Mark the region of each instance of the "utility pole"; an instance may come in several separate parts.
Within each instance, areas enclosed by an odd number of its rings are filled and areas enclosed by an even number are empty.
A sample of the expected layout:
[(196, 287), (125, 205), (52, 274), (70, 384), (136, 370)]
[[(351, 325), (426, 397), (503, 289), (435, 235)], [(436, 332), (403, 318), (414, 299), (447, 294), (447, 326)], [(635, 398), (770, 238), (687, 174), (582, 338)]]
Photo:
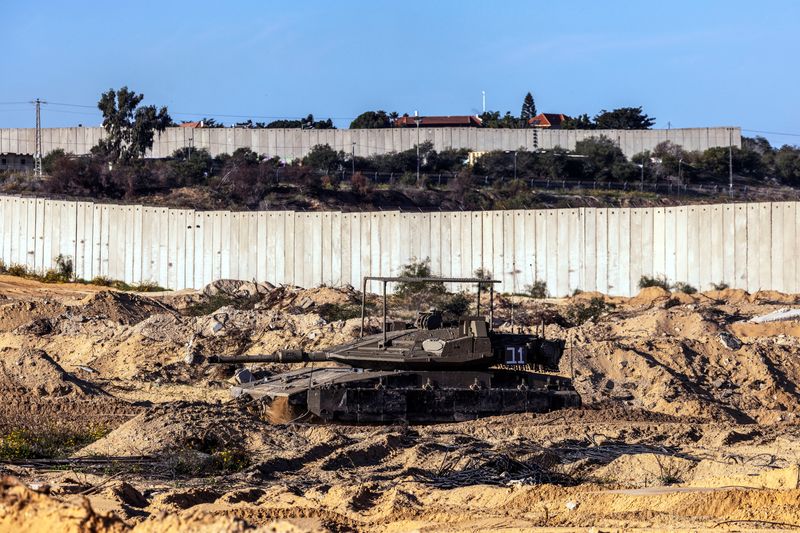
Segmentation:
[(36, 115), (35, 132), (34, 175), (39, 178), (43, 177), (42, 160), (42, 147), (41, 124), (41, 116), (40, 114), (41, 104), (46, 103), (38, 98), (32, 102), (35, 106)]
[(351, 150), (351, 168), (352, 166), (351, 175), (351, 179), (353, 175), (354, 177), (355, 171), (355, 148), (356, 144), (354, 140), (352, 143)]
[(421, 117), (419, 116), (417, 111), (415, 111), (415, 116), (414, 121), (416, 125), (417, 133), (416, 153), (417, 159), (416, 180), (418, 186), (420, 182), (420, 142), (419, 129), (421, 121)]
[(482, 112), (485, 113), (486, 111), (486, 94), (485, 90), (480, 92), (482, 92)]
[(732, 196), (733, 190), (733, 178), (732, 155), (732, 135), (733, 129), (729, 127), (729, 191)]

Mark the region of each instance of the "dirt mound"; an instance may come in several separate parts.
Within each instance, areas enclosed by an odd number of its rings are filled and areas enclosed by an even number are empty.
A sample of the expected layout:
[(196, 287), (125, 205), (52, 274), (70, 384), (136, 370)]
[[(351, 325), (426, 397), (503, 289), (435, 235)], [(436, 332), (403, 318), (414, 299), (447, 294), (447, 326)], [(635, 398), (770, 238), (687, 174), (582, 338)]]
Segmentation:
[(154, 314), (159, 314), (172, 312), (172, 310), (152, 299), (132, 293), (112, 291), (102, 291), (85, 297), (78, 306), (74, 306), (73, 310), (84, 317), (99, 318), (104, 318), (123, 325), (132, 325), (142, 321)]
[(67, 372), (44, 351), (34, 349), (24, 348), (18, 351), (7, 349), (0, 353), (0, 395), (32, 396), (37, 398), (50, 397), (61, 397), (69, 395), (82, 397), (91, 396), (106, 395), (103, 391), (90, 383), (80, 379)]
[(191, 513), (186, 515), (162, 514), (132, 526), (113, 514), (106, 514), (95, 511), (86, 498), (76, 498), (63, 501), (48, 495), (35, 492), (12, 477), (1, 477), (0, 482), (0, 531), (23, 531), (33, 533), (48, 533), (52, 531), (61, 531), (67, 533), (80, 533), (88, 531), (95, 533), (174, 533), (188, 531), (198, 533), (235, 533), (244, 532), (297, 533), (316, 530), (302, 527), (283, 521), (266, 523), (260, 527), (255, 528), (235, 517), (205, 513)]
[(146, 411), (126, 422), (104, 437), (77, 452), (76, 457), (101, 455), (116, 456), (143, 455), (166, 455), (187, 452), (196, 452), (207, 454), (230, 449), (241, 449), (255, 451), (270, 447), (273, 442), (264, 431), (267, 426), (256, 417), (232, 404), (226, 405), (189, 404), (185, 401), (160, 405)]
[(25, 531), (33, 533), (48, 533), (52, 531), (58, 531), (79, 533), (86, 531), (109, 533), (129, 530), (120, 519), (112, 516), (104, 516), (96, 513), (85, 499), (74, 502), (62, 502), (50, 497), (30, 490), (13, 478), (5, 477), (0, 479), (0, 531)]
[(673, 295), (667, 290), (661, 287), (654, 286), (644, 288), (634, 297), (626, 301), (626, 303), (631, 306), (638, 307), (651, 306), (660, 301), (666, 301)]
[[(722, 307), (700, 307), (694, 304), (649, 308), (635, 312), (619, 312), (597, 323), (590, 322), (570, 332), (573, 347), (562, 360), (562, 372), (574, 372), (576, 387), (586, 403), (610, 399), (655, 412), (678, 416), (700, 417), (747, 421), (757, 420), (778, 411), (784, 419), (790, 419), (800, 412), (800, 403), (795, 392), (800, 379), (800, 368), (795, 357), (800, 343), (787, 336), (795, 331), (786, 323), (772, 328), (738, 323), (737, 310), (729, 311)], [(749, 329), (765, 329), (765, 334), (781, 331), (784, 337), (750, 338), (757, 333)], [(721, 342), (721, 334), (741, 335), (742, 345)]]
[(27, 300), (29, 301), (18, 300), (0, 305), (0, 332), (12, 331), (29, 323), (39, 320), (46, 320), (64, 313), (67, 307), (61, 303), (49, 300), (35, 301)]

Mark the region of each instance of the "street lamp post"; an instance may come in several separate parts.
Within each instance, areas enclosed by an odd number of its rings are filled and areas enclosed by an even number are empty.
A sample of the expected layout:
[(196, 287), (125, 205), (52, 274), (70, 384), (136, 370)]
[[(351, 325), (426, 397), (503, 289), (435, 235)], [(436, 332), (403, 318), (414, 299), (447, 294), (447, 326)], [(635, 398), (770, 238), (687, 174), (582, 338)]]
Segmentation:
[(518, 151), (514, 151), (506, 150), (505, 152), (506, 154), (513, 153), (514, 156), (513, 161), (513, 179), (516, 180), (517, 178), (517, 157)]
[(643, 189), (644, 181), (645, 161), (646, 160), (644, 156), (643, 155), (641, 166), (641, 176), (640, 181), (641, 179), (641, 185)]
[(733, 129), (729, 127), (729, 190), (732, 195), (733, 188), (733, 180), (732, 159), (732, 135)]
[(518, 179), (517, 178), (517, 156), (518, 152), (516, 151), (514, 151), (514, 180)]

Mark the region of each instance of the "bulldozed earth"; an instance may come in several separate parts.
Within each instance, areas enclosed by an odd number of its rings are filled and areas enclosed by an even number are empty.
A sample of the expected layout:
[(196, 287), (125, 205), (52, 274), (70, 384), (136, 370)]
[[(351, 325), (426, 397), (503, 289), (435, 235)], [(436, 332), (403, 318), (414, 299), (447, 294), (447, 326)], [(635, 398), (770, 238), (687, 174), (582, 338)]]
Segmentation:
[[(544, 319), (547, 336), (567, 341), (560, 374), (573, 377), (584, 407), (542, 414), (523, 414), (436, 425), (320, 425), (303, 419), (270, 424), (261, 405), (230, 399), (227, 390), (236, 367), (202, 364), (204, 356), (268, 353), (281, 349), (318, 349), (348, 341), (358, 335), (358, 295), (353, 289), (301, 288), (222, 280), (201, 290), (140, 294), (78, 284), (50, 284), (0, 275), (0, 530), (41, 531), (412, 531), (631, 530), (780, 530), (800, 527), (800, 395), (800, 319), (792, 310), (800, 307), (800, 297), (770, 292), (749, 293), (729, 289), (688, 295), (650, 286), (631, 299), (584, 293), (555, 301), (500, 295), (496, 316), (500, 330), (535, 329)], [(277, 373), (290, 365), (250, 365)]]

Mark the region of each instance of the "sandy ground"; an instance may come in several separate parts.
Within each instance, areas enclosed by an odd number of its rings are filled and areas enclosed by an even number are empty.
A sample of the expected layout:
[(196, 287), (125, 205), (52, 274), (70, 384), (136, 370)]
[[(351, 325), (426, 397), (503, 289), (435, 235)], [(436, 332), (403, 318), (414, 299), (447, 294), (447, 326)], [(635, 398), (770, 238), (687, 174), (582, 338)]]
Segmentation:
[[(0, 438), (19, 430), (46, 432), (61, 429), (101, 428), (90, 442), (78, 445), (59, 461), (13, 460), (0, 465), (0, 530), (135, 531), (240, 531), (258, 527), (265, 531), (506, 531), (587, 529), (608, 531), (793, 529), (800, 526), (800, 436), (798, 386), (800, 379), (800, 321), (753, 322), (749, 319), (778, 310), (796, 308), (799, 299), (792, 295), (727, 290), (690, 295), (649, 288), (630, 300), (585, 293), (566, 300), (541, 301), (501, 297), (497, 309), (503, 327), (526, 326), (548, 319), (547, 335), (568, 341), (560, 373), (572, 376), (585, 407), (543, 414), (501, 416), (460, 423), (417, 426), (357, 426), (268, 423), (258, 405), (228, 399), (229, 368), (184, 362), (187, 354), (269, 353), (282, 348), (320, 348), (353, 338), (359, 319), (326, 321), (319, 313), (323, 304), (351, 305), (358, 300), (352, 290), (286, 288), (236, 283), (222, 284), (202, 293), (129, 294), (83, 285), (46, 285), (0, 275)], [(228, 306), (200, 316), (187, 316), (186, 307), (221, 294), (249, 300), (251, 309), (241, 310)], [(596, 320), (575, 325), (570, 310), (601, 297), (609, 306)]]

